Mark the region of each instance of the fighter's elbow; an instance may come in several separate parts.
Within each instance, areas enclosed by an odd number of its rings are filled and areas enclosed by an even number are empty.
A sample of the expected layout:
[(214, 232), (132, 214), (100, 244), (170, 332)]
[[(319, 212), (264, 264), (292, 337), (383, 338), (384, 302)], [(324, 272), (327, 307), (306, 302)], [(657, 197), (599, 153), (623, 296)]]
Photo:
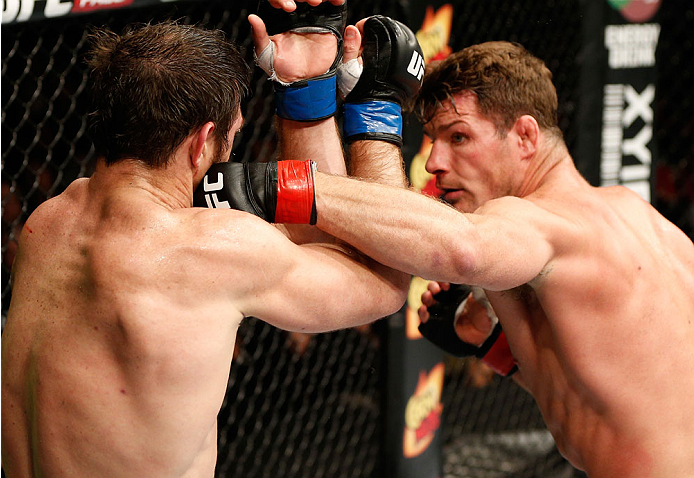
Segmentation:
[(406, 301), (411, 279), (411, 275), (392, 270), (388, 275), (387, 280), (381, 282), (380, 286), (376, 290), (372, 290), (359, 301), (365, 316), (368, 316), (370, 321), (377, 320), (399, 312), (402, 308)]
[(399, 274), (399, 278), (396, 286), (398, 293), (399, 300), (403, 305), (407, 298), (408, 294), (411, 284), (412, 278), (411, 274), (402, 272)]
[(451, 277), (443, 278), (449, 282), (471, 284), (478, 267), (476, 260), (477, 257), (469, 243), (459, 240), (452, 243), (446, 252), (446, 261), (448, 267), (442, 268), (442, 270), (448, 269)]
[(389, 299), (387, 304), (389, 309), (388, 315), (392, 314), (400, 310), (403, 306), (407, 298), (411, 280), (411, 275), (399, 272), (398, 272), (395, 279), (392, 283), (391, 289), (388, 293)]
[(390, 289), (390, 294), (397, 305), (398, 308), (402, 307), (407, 297), (410, 287), (412, 276), (410, 273), (401, 271), (400, 270), (390, 269), (390, 272), (388, 284)]

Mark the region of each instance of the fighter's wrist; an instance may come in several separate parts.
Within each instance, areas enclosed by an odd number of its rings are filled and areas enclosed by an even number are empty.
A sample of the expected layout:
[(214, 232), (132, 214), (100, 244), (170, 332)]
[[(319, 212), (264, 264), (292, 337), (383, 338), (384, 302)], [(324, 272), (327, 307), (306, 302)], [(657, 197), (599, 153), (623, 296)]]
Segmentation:
[(280, 118), (298, 121), (313, 121), (325, 119), (334, 115), (337, 109), (337, 92), (336, 79), (334, 73), (306, 80), (301, 80), (288, 85), (275, 84), (275, 97), (276, 113)]
[(344, 136), (348, 142), (362, 139), (370, 139), (387, 141), (402, 147), (402, 109), (400, 105), (393, 102), (378, 100), (371, 100), (358, 103), (344, 103)]
[(312, 161), (278, 161), (277, 166), (277, 199), (274, 222), (279, 223), (304, 224), (316, 224), (317, 215), (315, 196), (315, 184), (314, 179), (316, 171), (316, 163)]

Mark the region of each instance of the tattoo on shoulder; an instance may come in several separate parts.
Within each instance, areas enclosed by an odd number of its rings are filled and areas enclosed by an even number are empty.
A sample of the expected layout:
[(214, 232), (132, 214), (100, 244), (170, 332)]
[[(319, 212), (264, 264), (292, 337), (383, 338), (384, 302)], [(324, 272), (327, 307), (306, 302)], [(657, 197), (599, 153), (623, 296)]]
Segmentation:
[(513, 300), (520, 301), (528, 304), (537, 299), (533, 285), (536, 285), (548, 276), (553, 271), (554, 266), (549, 264), (539, 272), (537, 276), (527, 283), (509, 290), (502, 292), (501, 295), (512, 299)]

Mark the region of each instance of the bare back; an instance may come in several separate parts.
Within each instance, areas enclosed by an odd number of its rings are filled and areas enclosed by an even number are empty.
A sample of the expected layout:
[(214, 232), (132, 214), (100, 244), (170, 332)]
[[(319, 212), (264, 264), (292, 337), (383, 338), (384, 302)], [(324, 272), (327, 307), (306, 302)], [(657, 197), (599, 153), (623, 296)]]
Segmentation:
[(75, 181), (63, 194), (42, 204), (28, 219), (22, 232), (14, 265), (13, 294), (2, 342), (2, 378), (3, 464), (9, 476), (180, 477), (213, 477), (216, 460), (216, 420), (226, 389), (237, 330), (242, 317), (255, 316), (283, 330), (317, 333), (366, 324), (397, 311), (404, 300), (409, 277), (323, 237), (299, 245), (274, 226), (253, 215), (230, 209), (191, 208), (192, 190), (180, 186), (190, 182), (176, 175), (176, 164), (153, 172), (135, 162), (124, 161), (108, 167), (100, 163), (92, 178)]
[(577, 184), (573, 190), (550, 191), (546, 188), (527, 198), (564, 224), (554, 237), (554, 258), (530, 284), (511, 291), (489, 293), (490, 300), (502, 321), (515, 355), (521, 364), (523, 382), (536, 399), (549, 428), (563, 453), (592, 477), (694, 477), (694, 411), (690, 402), (694, 392), (694, 251), (693, 242), (646, 203), (625, 188), (598, 188)]
[(105, 199), (89, 193), (88, 180), (77, 180), (64, 194), (41, 205), (24, 226), (13, 279), (13, 297), (3, 338), (2, 360), (3, 464), (9, 476), (149, 476), (212, 477), (216, 458), (216, 419), (226, 387), (236, 333), (242, 315), (223, 296), (210, 300), (209, 284), (189, 262), (195, 257), (187, 252), (195, 240), (182, 219), (192, 210), (166, 211), (136, 197), (113, 195)]

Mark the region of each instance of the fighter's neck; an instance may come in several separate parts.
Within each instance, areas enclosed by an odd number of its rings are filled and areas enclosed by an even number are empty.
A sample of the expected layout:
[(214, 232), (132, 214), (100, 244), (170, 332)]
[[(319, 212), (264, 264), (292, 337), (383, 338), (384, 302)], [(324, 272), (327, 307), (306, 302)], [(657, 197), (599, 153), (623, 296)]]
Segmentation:
[(537, 156), (531, 160), (531, 162), (526, 170), (519, 188), (519, 197), (525, 197), (533, 193), (559, 176), (569, 176), (578, 175), (572, 159), (565, 147), (542, 150), (538, 151)]
[(192, 178), (187, 178), (185, 172), (173, 165), (165, 167), (151, 168), (139, 161), (126, 159), (111, 165), (107, 166), (103, 160), (99, 160), (95, 171), (90, 180), (90, 188), (95, 194), (106, 195), (118, 192), (130, 191), (134, 194), (139, 193), (150, 197), (153, 202), (170, 209), (177, 209), (192, 206)]

